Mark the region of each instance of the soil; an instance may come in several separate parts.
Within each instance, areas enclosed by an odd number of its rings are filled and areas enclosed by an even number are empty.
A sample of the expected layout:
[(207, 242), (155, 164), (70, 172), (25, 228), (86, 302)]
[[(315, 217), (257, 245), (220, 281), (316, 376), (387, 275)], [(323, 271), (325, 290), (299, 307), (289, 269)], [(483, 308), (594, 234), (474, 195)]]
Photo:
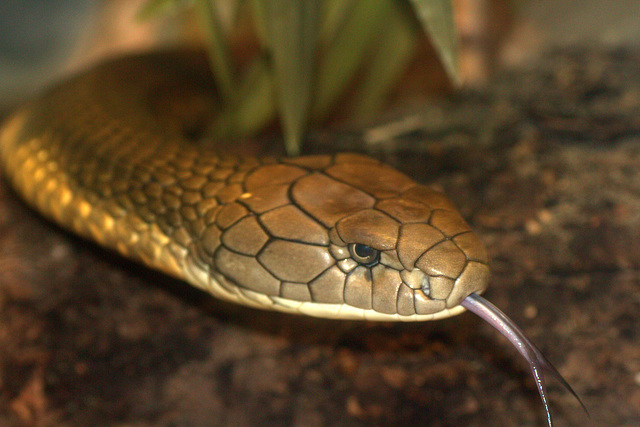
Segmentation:
[[(505, 339), (469, 312), (443, 321), (414, 324), (382, 324), (309, 319), (252, 310), (219, 302), (188, 286), (137, 266), (63, 231), (33, 213), (1, 181), (0, 186), (0, 425), (15, 426), (246, 426), (269, 425), (310, 426), (462, 426), (544, 426), (544, 412), (526, 364)], [(486, 91), (461, 93), (452, 99), (412, 106), (363, 131), (331, 131), (310, 136), (308, 152), (351, 150), (369, 152), (419, 180), (440, 186), (455, 202), (485, 242), (492, 258), (493, 280), (485, 296), (512, 317), (549, 358), (585, 402), (590, 418), (568, 392), (550, 378), (551, 405), (556, 426), (640, 426), (640, 87), (639, 50), (598, 51), (594, 49), (553, 51), (532, 65), (504, 72)]]

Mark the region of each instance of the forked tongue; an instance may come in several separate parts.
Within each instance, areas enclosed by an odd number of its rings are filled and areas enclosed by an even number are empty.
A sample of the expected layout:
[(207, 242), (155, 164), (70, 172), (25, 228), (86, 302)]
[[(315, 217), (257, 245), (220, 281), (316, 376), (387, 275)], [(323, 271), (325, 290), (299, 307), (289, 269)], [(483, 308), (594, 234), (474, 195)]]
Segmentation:
[(544, 375), (545, 370), (556, 378), (578, 401), (587, 414), (589, 413), (583, 403), (575, 392), (567, 382), (536, 346), (531, 342), (511, 319), (507, 317), (504, 313), (491, 303), (477, 294), (472, 293), (463, 300), (461, 305), (486, 321), (507, 338), (529, 363), (537, 387), (546, 412), (547, 422), (548, 426), (552, 427), (552, 418), (547, 397), (547, 393)]

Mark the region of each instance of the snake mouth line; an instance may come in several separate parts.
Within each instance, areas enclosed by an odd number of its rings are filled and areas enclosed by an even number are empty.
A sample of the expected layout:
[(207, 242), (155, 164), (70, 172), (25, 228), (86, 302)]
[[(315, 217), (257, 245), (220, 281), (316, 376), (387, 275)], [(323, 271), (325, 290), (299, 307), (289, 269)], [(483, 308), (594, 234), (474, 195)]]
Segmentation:
[(493, 304), (477, 294), (472, 293), (461, 302), (461, 305), (487, 322), (505, 336), (528, 362), (540, 396), (546, 413), (547, 426), (552, 427), (552, 417), (549, 406), (546, 384), (544, 376), (544, 370), (553, 376), (576, 398), (588, 416), (588, 411), (582, 401), (577, 394), (552, 364), (514, 322)]

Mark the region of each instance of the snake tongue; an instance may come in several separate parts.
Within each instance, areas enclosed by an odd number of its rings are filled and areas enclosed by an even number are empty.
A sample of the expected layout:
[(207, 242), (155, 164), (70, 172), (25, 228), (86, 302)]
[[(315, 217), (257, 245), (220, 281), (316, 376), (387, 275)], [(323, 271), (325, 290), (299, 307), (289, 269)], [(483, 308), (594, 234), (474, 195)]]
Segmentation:
[(546, 412), (547, 422), (548, 426), (552, 427), (552, 418), (547, 397), (546, 384), (544, 378), (544, 371), (546, 371), (556, 378), (578, 401), (588, 415), (588, 412), (584, 404), (575, 392), (567, 382), (536, 346), (527, 338), (519, 327), (499, 309), (487, 300), (476, 294), (472, 293), (463, 300), (461, 305), (486, 321), (507, 338), (529, 363), (533, 376)]

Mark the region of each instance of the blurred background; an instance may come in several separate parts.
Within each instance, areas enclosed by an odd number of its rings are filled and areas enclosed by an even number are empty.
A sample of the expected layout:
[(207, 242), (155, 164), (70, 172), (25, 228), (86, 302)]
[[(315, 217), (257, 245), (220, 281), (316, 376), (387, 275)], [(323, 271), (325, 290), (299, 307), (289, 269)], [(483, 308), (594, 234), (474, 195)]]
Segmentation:
[[(160, 14), (152, 19), (142, 20), (135, 18), (146, 0), (23, 0), (2, 2), (0, 6), (0, 106), (6, 107), (23, 99), (62, 74), (70, 72), (104, 57), (128, 51), (147, 50), (155, 46), (165, 46), (180, 43), (198, 43), (200, 35), (194, 18), (188, 9), (181, 13)], [(640, 25), (636, 22), (640, 12), (640, 2), (629, 0), (606, 2), (598, 0), (585, 0), (578, 2), (567, 0), (513, 1), (503, 0), (455, 0), (455, 18), (461, 38), (460, 63), (462, 79), (468, 85), (481, 85), (496, 68), (532, 59), (554, 46), (598, 44), (610, 46), (623, 45), (638, 45), (640, 41)]]

